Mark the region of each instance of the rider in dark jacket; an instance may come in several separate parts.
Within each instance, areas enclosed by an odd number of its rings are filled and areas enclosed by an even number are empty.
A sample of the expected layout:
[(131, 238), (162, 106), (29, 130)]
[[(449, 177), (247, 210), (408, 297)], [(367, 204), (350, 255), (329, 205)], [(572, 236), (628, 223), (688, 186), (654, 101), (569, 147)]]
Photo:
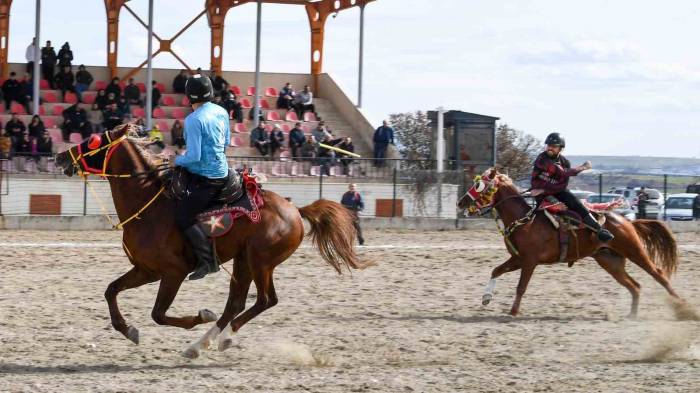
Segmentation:
[(565, 140), (557, 133), (552, 133), (545, 139), (546, 150), (539, 155), (535, 161), (531, 179), (532, 193), (540, 203), (546, 196), (552, 196), (580, 215), (586, 225), (594, 229), (601, 241), (605, 242), (615, 239), (613, 235), (599, 224), (577, 197), (567, 190), (569, 178), (583, 171), (591, 168), (591, 163), (587, 161), (582, 165), (571, 169), (571, 163), (560, 153), (565, 146)]

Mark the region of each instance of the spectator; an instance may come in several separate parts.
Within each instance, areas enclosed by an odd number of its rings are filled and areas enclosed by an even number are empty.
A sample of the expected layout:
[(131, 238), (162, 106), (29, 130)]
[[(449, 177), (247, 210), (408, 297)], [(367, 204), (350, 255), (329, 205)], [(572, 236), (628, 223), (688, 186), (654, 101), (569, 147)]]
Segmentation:
[(139, 127), (137, 132), (139, 136), (140, 137), (147, 137), (148, 135), (148, 130), (146, 130), (146, 125), (144, 119), (139, 117), (137, 119), (134, 124)]
[(119, 111), (116, 103), (115, 103), (107, 106), (107, 107), (103, 112), (103, 125), (106, 130), (111, 130), (119, 125), (123, 123), (123, 118)]
[(149, 132), (149, 137), (151, 141), (151, 145), (158, 146), (161, 150), (165, 148), (165, 145), (163, 141), (163, 135), (159, 128), (158, 124), (153, 124), (152, 128)]
[(221, 95), (222, 92), (225, 91), (229, 84), (221, 75), (214, 75), (214, 71), (211, 74), (212, 85), (215, 93)]
[(110, 84), (106, 87), (105, 91), (108, 96), (111, 93), (115, 94), (114, 95), (115, 99), (121, 95), (121, 87), (119, 83), (119, 79), (120, 78), (116, 77), (111, 80)]
[(57, 56), (54, 49), (51, 45), (51, 41), (46, 41), (46, 46), (41, 49), (41, 62), (42, 78), (48, 81), (50, 85), (51, 89), (55, 89), (55, 84), (53, 79), (55, 72), (55, 67), (57, 59)]
[(374, 147), (374, 167), (381, 167), (385, 165), (386, 151), (389, 144), (394, 145), (394, 130), (389, 125), (388, 121), (384, 119), (383, 125), (376, 130), (373, 137)]
[(364, 239), (362, 235), (362, 231), (360, 226), (359, 213), (361, 211), (364, 209), (364, 204), (361, 195), (356, 190), (356, 184), (350, 184), (346, 193), (342, 196), (341, 203), (344, 207), (348, 209), (353, 217), (353, 224), (357, 232), (359, 244), (364, 246)]
[(171, 134), (174, 145), (181, 149), (185, 146), (184, 131), (180, 120), (175, 120), (171, 129)]
[(160, 90), (155, 86), (157, 86), (157, 82), (156, 81), (152, 81), (152, 102), (151, 111), (156, 108), (159, 104), (161, 99), (161, 94)]
[(71, 50), (68, 42), (66, 42), (61, 48), (58, 53), (58, 63), (59, 67), (72, 66), (73, 54)]
[(124, 96), (121, 96), (117, 101), (117, 110), (122, 119), (127, 119), (127, 120), (131, 118), (130, 106), (127, 100)]
[(284, 87), (280, 90), (277, 102), (277, 108), (280, 109), (291, 110), (294, 106), (294, 98), (296, 94), (292, 87), (291, 83), (287, 82)]
[(646, 219), (647, 217), (646, 210), (647, 204), (650, 198), (644, 186), (642, 186), (638, 195), (637, 194), (638, 202), (637, 206), (638, 208), (638, 213), (636, 218), (641, 219)]
[(11, 112), (11, 102), (14, 101), (22, 105), (27, 109), (27, 103), (24, 97), (22, 85), (20, 83), (16, 78), (16, 72), (11, 72), (8, 79), (3, 83), (1, 88), (3, 95), (7, 112)]
[(141, 106), (142, 105), (140, 88), (139, 90), (138, 86), (134, 82), (134, 78), (129, 78), (128, 83), (125, 87), (123, 92), (127, 102), (130, 105), (137, 105)]
[(234, 120), (238, 123), (243, 123), (242, 106), (239, 101), (238, 103), (237, 96), (232, 92), (228, 91), (224, 93), (224, 108), (228, 111), (230, 119)]
[(69, 141), (69, 137), (71, 133), (80, 133), (82, 138), (87, 138), (92, 132), (92, 127), (88, 121), (88, 117), (86, 111), (78, 106), (77, 102), (76, 104), (72, 105), (63, 111), (63, 115), (64, 121), (62, 127), (62, 133), (65, 142)]
[(48, 172), (48, 158), (52, 156), (53, 152), (53, 142), (48, 131), (44, 131), (40, 137), (36, 139), (37, 154), (35, 158), (37, 163), (37, 167), (40, 172)]
[(327, 137), (331, 137), (331, 134), (327, 131), (325, 126), (325, 122), (321, 121), (322, 122), (319, 122), (317, 126), (311, 133), (314, 137), (316, 141), (323, 141)]
[[(330, 167), (335, 166), (335, 152), (332, 150), (319, 144), (317, 152), (318, 162), (324, 174), (330, 176)], [(322, 144), (326, 146), (332, 146), (333, 141), (327, 134), (321, 141)]]
[(62, 96), (65, 103), (65, 97), (66, 91), (76, 92), (74, 85), (74, 76), (69, 65), (65, 65), (60, 68), (59, 74), (58, 72), (54, 79), (56, 87), (61, 90)]
[(17, 146), (23, 135), (26, 131), (26, 125), (21, 121), (16, 113), (12, 113), (11, 120), (6, 123), (5, 128), (12, 141), (13, 146)]
[(283, 147), (284, 139), (284, 134), (279, 125), (275, 124), (269, 134), (270, 146), (270, 157), (274, 157), (275, 152)]
[(10, 159), (10, 154), (12, 150), (12, 140), (4, 128), (0, 128), (0, 159)]
[(78, 68), (78, 71), (75, 76), (76, 83), (75, 86), (75, 91), (77, 95), (80, 102), (82, 102), (82, 93), (87, 90), (88, 90), (93, 81), (92, 75), (86, 70), (85, 66), (81, 64)]
[(36, 40), (36, 37), (34, 37), (31, 42), (26, 49), (25, 55), (26, 61), (27, 59), (26, 72), (29, 73), (33, 73), (34, 62), (36, 61), (36, 52), (35, 54), (36, 48), (35, 44)]
[(222, 100), (222, 99), (221, 95), (219, 95), (215, 94), (212, 102), (217, 105), (225, 109), (226, 109), (225, 104)]
[(30, 137), (38, 139), (43, 135), (46, 130), (44, 124), (39, 115), (34, 115), (28, 127)]
[(96, 98), (93, 104), (92, 109), (94, 111), (101, 111), (105, 109), (107, 105), (107, 99), (106, 92), (104, 89), (100, 89), (97, 94)]
[(305, 143), (301, 147), (301, 154), (302, 158), (306, 161), (313, 161), (316, 159), (318, 151), (317, 150), (317, 144), (315, 139), (312, 135), (308, 135)]
[(28, 132), (25, 131), (18, 140), (17, 143), (13, 143), (14, 147), (13, 163), (15, 167), (18, 172), (26, 172), (25, 167), (26, 161), (28, 157), (31, 157), (32, 153), (32, 145), (29, 136)]
[(186, 83), (188, 79), (188, 75), (186, 70), (182, 69), (179, 74), (175, 77), (172, 84), (173, 90), (176, 93), (180, 94), (184, 94), (186, 93), (185, 88)]
[(107, 92), (107, 97), (105, 101), (107, 107), (113, 104), (116, 104), (117, 102), (118, 96), (116, 96), (113, 92), (109, 92), (108, 94)]
[(300, 122), (296, 122), (294, 127), (291, 131), (289, 135), (289, 146), (293, 159), (298, 159), (300, 151), (300, 149), (304, 144), (306, 139), (302, 130)]
[(251, 131), (250, 138), (251, 147), (257, 148), (261, 155), (264, 157), (268, 155), (270, 147), (270, 140), (268, 136), (267, 132), (265, 128), (266, 123), (262, 120), (257, 127)]
[[(343, 167), (343, 175), (349, 175), (349, 168), (353, 161), (353, 157), (347, 154), (339, 153), (340, 162)], [(336, 145), (339, 148), (345, 151), (352, 153), (355, 151), (354, 146), (350, 137), (344, 137), (341, 142)]]
[[(31, 113), (29, 105), (32, 103), (33, 93), (33, 79), (31, 73), (26, 73), (24, 80), (20, 82), (21, 90), (22, 100), (25, 104), (24, 106), (27, 113)], [(42, 101), (40, 97), (40, 105)]]
[(308, 111), (315, 113), (315, 107), (313, 103), (313, 95), (308, 85), (303, 88), (303, 90), (297, 93), (294, 100), (296, 113), (299, 119), (303, 119), (304, 113)]

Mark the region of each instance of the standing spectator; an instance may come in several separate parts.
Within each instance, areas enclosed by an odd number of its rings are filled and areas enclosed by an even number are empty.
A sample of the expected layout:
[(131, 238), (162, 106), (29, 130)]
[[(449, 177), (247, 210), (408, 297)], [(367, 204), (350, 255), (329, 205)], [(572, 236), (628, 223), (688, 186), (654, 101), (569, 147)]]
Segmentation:
[(265, 127), (266, 123), (263, 121), (261, 121), (258, 126), (258, 127), (252, 130), (250, 136), (250, 141), (251, 147), (257, 148), (261, 155), (264, 157), (268, 155), (270, 146), (270, 141), (267, 133)]
[(34, 115), (28, 127), (30, 137), (38, 139), (43, 135), (46, 130), (44, 124), (39, 115)]
[(182, 69), (179, 74), (175, 77), (172, 84), (173, 90), (176, 93), (181, 94), (185, 94), (185, 86), (188, 79), (187, 71), (183, 69)]
[[(339, 153), (341, 165), (343, 166), (343, 175), (349, 175), (349, 168), (353, 161), (352, 156), (343, 153)], [(352, 153), (355, 151), (354, 146), (350, 137), (344, 137), (341, 142), (336, 146), (345, 151)]]
[(641, 219), (647, 219), (646, 209), (648, 202), (649, 198), (650, 198), (644, 186), (642, 186), (638, 195), (637, 194), (638, 202), (638, 214), (636, 218)]
[(107, 106), (107, 107), (103, 112), (103, 125), (106, 130), (111, 130), (122, 123), (123, 119), (119, 111), (116, 103)]
[(110, 93), (114, 93), (115, 99), (121, 95), (121, 87), (119, 83), (119, 79), (120, 78), (116, 77), (111, 80), (110, 84), (106, 87), (105, 91), (108, 96)]
[(3, 95), (7, 112), (11, 112), (11, 102), (14, 101), (22, 105), (26, 108), (27, 106), (26, 99), (25, 101), (22, 86), (16, 78), (16, 72), (11, 72), (8, 79), (3, 83), (1, 88)]
[(26, 49), (25, 55), (26, 61), (27, 59), (26, 72), (29, 73), (33, 73), (33, 70), (34, 64), (36, 60), (36, 48), (35, 44), (36, 40), (36, 37), (34, 37), (31, 42)]
[(238, 123), (243, 123), (242, 106), (239, 101), (238, 103), (237, 96), (232, 92), (228, 91), (224, 93), (224, 106), (229, 114), (229, 118), (234, 120)]
[(161, 93), (159, 89), (157, 87), (157, 83), (156, 81), (152, 81), (152, 105), (150, 109), (152, 111), (159, 105), (161, 98)]
[(55, 72), (55, 66), (57, 61), (57, 57), (56, 53), (54, 49), (51, 45), (51, 41), (46, 41), (46, 46), (41, 49), (41, 60), (42, 78), (48, 81), (50, 85), (51, 89), (55, 89), (55, 84), (53, 79)]
[(353, 224), (357, 232), (359, 244), (364, 246), (364, 239), (362, 233), (361, 226), (360, 228), (359, 212), (364, 209), (364, 204), (361, 195), (356, 190), (356, 184), (350, 184), (346, 193), (342, 196), (341, 203), (344, 207), (348, 209), (353, 217)]
[(310, 89), (308, 85), (306, 85), (303, 90), (297, 93), (294, 100), (296, 113), (299, 119), (303, 119), (303, 114), (307, 111), (313, 112), (315, 115), (315, 107), (313, 103), (313, 94)]
[(171, 129), (171, 134), (174, 145), (181, 149), (185, 146), (184, 131), (180, 120), (175, 120)]
[(53, 152), (52, 150), (53, 146), (52, 144), (53, 142), (48, 131), (44, 131), (42, 135), (38, 138), (36, 140), (37, 155), (36, 157), (37, 167), (40, 172), (48, 172), (48, 158), (52, 156)]
[[(20, 82), (21, 90), (21, 99), (24, 103), (25, 110), (30, 114), (30, 104), (34, 105), (32, 101), (33, 95), (33, 78), (30, 73), (26, 73), (24, 80)], [(41, 97), (40, 99), (40, 105), (42, 102)]]
[(287, 82), (284, 87), (280, 90), (277, 102), (277, 108), (280, 109), (291, 110), (294, 106), (294, 98), (296, 94), (292, 87), (291, 83)]
[(9, 136), (12, 140), (13, 146), (17, 146), (23, 135), (26, 131), (26, 125), (21, 121), (16, 113), (12, 113), (11, 120), (6, 123), (5, 128)]
[(85, 66), (81, 64), (78, 68), (78, 71), (75, 76), (76, 83), (75, 86), (75, 91), (77, 95), (80, 102), (82, 102), (82, 93), (87, 90), (88, 90), (93, 81), (92, 75), (86, 70)]
[(4, 128), (0, 128), (0, 159), (10, 159), (10, 154), (12, 150), (12, 140)]
[(59, 67), (72, 66), (73, 54), (71, 50), (68, 42), (66, 42), (61, 48), (58, 53), (58, 63)]
[(394, 145), (394, 130), (389, 125), (388, 121), (384, 119), (383, 125), (378, 128), (375, 132), (373, 137), (374, 145), (374, 167), (381, 167), (385, 165), (386, 151), (389, 144)]
[(289, 146), (293, 159), (297, 160), (299, 156), (300, 150), (304, 143), (306, 139), (302, 130), (300, 122), (296, 122), (294, 127), (291, 131), (289, 135)]
[(138, 87), (134, 82), (134, 78), (129, 78), (127, 86), (126, 85), (124, 89), (123, 94), (127, 101), (129, 105), (137, 105), (142, 106), (141, 99), (141, 93)]
[(56, 75), (54, 79), (56, 88), (60, 89), (62, 94), (63, 100), (65, 103), (65, 97), (66, 91), (76, 92), (74, 85), (74, 76), (69, 65), (64, 65)]
[(95, 111), (101, 111), (105, 109), (107, 105), (107, 100), (106, 91), (103, 89), (99, 89), (98, 92), (94, 102), (92, 106), (92, 110)]
[(269, 134), (270, 146), (270, 157), (274, 157), (275, 152), (283, 147), (284, 139), (284, 134), (279, 125), (275, 124)]
[(308, 135), (305, 143), (301, 147), (301, 155), (303, 160), (312, 162), (316, 159), (318, 151), (317, 147), (317, 143), (315, 139), (312, 135)]
[(68, 142), (71, 133), (80, 133), (82, 138), (87, 138), (92, 132), (92, 127), (88, 121), (88, 117), (86, 111), (78, 106), (77, 102), (76, 104), (72, 105), (63, 111), (63, 115), (64, 121), (62, 126), (62, 130), (64, 141)]

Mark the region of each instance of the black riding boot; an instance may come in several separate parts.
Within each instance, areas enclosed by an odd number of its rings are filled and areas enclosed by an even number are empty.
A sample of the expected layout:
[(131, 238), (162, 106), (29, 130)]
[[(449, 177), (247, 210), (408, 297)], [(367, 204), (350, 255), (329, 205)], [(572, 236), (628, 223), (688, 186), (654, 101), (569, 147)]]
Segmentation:
[(599, 240), (603, 242), (607, 242), (614, 239), (614, 235), (607, 230), (601, 227), (601, 226), (590, 213), (582, 217), (584, 222), (584, 223), (594, 229), (597, 235)]
[(189, 280), (193, 280), (200, 279), (206, 276), (207, 274), (219, 271), (219, 267), (213, 252), (213, 249), (207, 237), (197, 223), (184, 231), (184, 234), (192, 249), (197, 261), (197, 265), (193, 273), (189, 276)]

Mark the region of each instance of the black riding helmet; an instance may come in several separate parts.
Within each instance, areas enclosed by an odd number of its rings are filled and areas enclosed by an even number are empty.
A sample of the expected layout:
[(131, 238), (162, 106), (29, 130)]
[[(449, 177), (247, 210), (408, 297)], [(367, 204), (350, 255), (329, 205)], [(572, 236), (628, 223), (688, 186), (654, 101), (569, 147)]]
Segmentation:
[(203, 102), (210, 102), (213, 98), (213, 88), (212, 83), (209, 77), (198, 74), (188, 79), (185, 86), (186, 94), (191, 104)]
[(561, 147), (561, 148), (565, 148), (565, 140), (560, 134), (555, 132), (556, 133), (550, 133), (547, 137), (545, 141), (545, 145), (557, 145)]

